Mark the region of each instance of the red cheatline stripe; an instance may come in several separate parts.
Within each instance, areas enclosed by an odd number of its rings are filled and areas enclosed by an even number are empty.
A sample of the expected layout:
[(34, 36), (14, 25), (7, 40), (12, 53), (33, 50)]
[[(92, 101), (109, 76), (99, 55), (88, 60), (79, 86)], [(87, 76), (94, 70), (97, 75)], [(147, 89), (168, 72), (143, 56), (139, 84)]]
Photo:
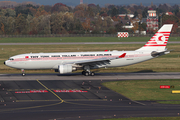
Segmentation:
[(28, 60), (36, 61), (51, 60), (73, 60), (71, 59), (75, 60), (73, 59), (77, 60), (81, 60), (92, 59), (104, 58), (105, 57), (109, 58), (114, 57), (119, 57), (116, 55), (112, 55), (114, 56), (86, 56), (88, 57), (83, 56), (69, 57), (61, 57), (53, 58), (55, 57), (43, 58), (27, 58), (29, 59), (23, 58), (19, 58), (15, 59), (12, 61), (9, 62), (20, 61), (30, 61)]
[(47, 93), (49, 91), (45, 90), (32, 90), (28, 91), (15, 91), (15, 93)]
[(75, 92), (88, 92), (88, 91), (76, 90), (52, 90), (55, 92), (72, 92), (70, 93)]

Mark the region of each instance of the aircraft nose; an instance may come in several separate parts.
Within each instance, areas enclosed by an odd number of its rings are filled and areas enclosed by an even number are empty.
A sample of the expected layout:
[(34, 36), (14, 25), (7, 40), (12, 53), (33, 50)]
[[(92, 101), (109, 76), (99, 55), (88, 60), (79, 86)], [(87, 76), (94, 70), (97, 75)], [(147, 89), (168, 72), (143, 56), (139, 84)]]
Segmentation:
[(6, 65), (6, 62), (4, 62), (4, 65)]

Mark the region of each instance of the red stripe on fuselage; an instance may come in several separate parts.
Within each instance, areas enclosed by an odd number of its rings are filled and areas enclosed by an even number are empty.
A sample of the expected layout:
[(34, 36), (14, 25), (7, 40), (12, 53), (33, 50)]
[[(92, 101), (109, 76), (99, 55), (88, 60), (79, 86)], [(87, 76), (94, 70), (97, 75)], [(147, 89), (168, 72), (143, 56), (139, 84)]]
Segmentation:
[(116, 56), (90, 56), (84, 57), (80, 56), (76, 57), (78, 56), (74, 57), (55, 57), (41, 58), (27, 58), (29, 59), (23, 58), (18, 58), (11, 61), (10, 62), (25, 61), (38, 61), (53, 60), (85, 60), (90, 59), (88, 60), (93, 59), (106, 58), (119, 57), (119, 55), (114, 55)]

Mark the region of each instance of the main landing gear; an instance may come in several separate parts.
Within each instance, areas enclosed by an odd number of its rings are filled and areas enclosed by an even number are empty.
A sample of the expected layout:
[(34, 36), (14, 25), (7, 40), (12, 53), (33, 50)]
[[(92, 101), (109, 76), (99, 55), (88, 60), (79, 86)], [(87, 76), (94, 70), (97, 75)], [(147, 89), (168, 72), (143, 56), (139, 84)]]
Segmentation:
[(96, 74), (94, 72), (82, 71), (82, 74), (85, 76), (94, 76)]
[(22, 76), (25, 76), (26, 75), (24, 69), (21, 69), (22, 73)]
[(83, 70), (84, 68), (84, 71), (82, 71), (82, 74), (86, 76), (94, 76), (95, 74), (95, 73), (90, 71), (90, 67), (88, 66), (84, 66)]

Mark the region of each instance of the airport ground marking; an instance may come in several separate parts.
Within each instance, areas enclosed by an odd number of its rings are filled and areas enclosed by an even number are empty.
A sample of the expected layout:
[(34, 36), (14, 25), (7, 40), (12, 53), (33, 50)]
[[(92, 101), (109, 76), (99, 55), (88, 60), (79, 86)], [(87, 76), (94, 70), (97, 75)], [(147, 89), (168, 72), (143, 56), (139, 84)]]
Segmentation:
[[(107, 101), (107, 99), (97, 100), (99, 99), (65, 99), (64, 101), (70, 102), (75, 101)], [(16, 102), (37, 102), (50, 101), (60, 101), (58, 100), (16, 100)]]
[[(52, 88), (50, 89), (49, 87), (49, 89), (55, 91), (53, 90), (59, 91), (57, 90), (62, 91), (69, 91), (67, 90), (71, 91), (70, 90), (78, 92), (79, 90), (79, 92), (83, 91), (81, 92), (86, 91), (88, 90), (82, 89), (62, 89)], [(48, 90), (46, 89), (7, 89), (7, 91), (24, 91), (37, 90)]]
[(54, 95), (62, 102), (64, 102), (64, 100), (62, 99), (50, 89), (48, 88), (38, 80), (37, 81), (38, 83), (42, 85), (45, 89), (49, 91)]
[(132, 100), (131, 101), (141, 105), (145, 106), (146, 104), (136, 101)]
[[(38, 108), (45, 107), (57, 105), (64, 103), (65, 101), (62, 99), (56, 94), (51, 90), (48, 88), (38, 80), (36, 81), (41, 85), (47, 90), (49, 91), (58, 98), (61, 102), (56, 103), (52, 104), (45, 105), (35, 106), (29, 107), (15, 108), (10, 109), (0, 110), (0, 112), (4, 112), (18, 110), (31, 109)], [(16, 101), (19, 102), (21, 101)], [(35, 99), (35, 101), (36, 101), (36, 100)], [(25, 102), (25, 101), (24, 100), (24, 102)]]
[(58, 100), (16, 100), (16, 102), (38, 102), (51, 101), (60, 101)]
[(47, 107), (61, 104), (64, 102), (62, 101), (57, 103), (45, 105), (35, 106), (29, 107), (15, 108), (10, 109), (0, 110), (0, 112), (5, 112), (19, 110), (32, 109), (36, 108)]
[[(116, 108), (129, 107), (138, 107), (136, 106), (130, 106), (132, 105), (126, 106), (119, 106), (105, 105), (98, 105), (90, 104), (76, 103), (72, 102), (64, 101), (65, 103), (70, 104), (76, 105), (87, 106), (91, 106), (104, 107), (111, 107)], [(137, 106), (140, 107), (144, 107), (142, 106)], [(99, 101), (102, 102), (104, 101)], [(106, 100), (105, 102), (107, 102)]]

